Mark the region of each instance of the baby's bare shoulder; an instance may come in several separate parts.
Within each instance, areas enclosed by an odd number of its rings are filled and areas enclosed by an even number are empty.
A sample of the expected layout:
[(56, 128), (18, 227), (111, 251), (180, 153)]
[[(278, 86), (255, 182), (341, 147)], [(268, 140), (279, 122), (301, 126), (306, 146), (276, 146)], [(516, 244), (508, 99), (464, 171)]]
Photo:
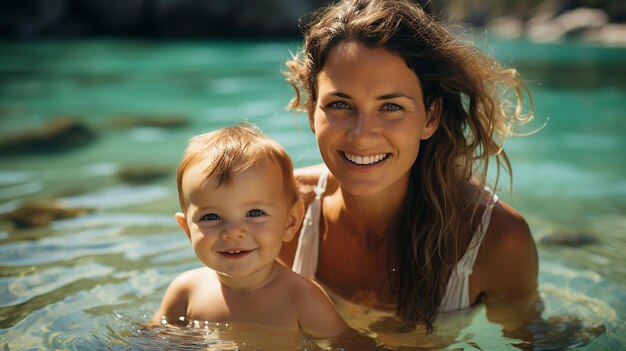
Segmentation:
[(329, 337), (338, 335), (344, 332), (349, 328), (322, 287), (315, 282), (299, 275), (285, 268), (287, 270), (281, 278), (289, 292), (291, 307), (298, 317), (298, 322), (302, 330), (314, 336)]
[(288, 291), (290, 296), (300, 299), (305, 297), (310, 294), (314, 294), (319, 292), (323, 292), (323, 289), (315, 282), (298, 274), (281, 264), (278, 264), (279, 275), (277, 280), (281, 290)]
[(207, 268), (198, 268), (181, 273), (171, 282), (164, 295), (159, 310), (153, 315), (153, 323), (160, 323), (164, 318), (173, 324), (184, 324), (183, 320), (179, 320), (180, 317), (185, 317), (193, 294), (197, 291), (200, 284), (206, 284), (206, 282), (211, 280), (212, 271)]
[(178, 275), (171, 283), (168, 290), (174, 292), (178, 295), (183, 294), (187, 296), (191, 295), (202, 287), (217, 284), (219, 283), (214, 271), (205, 267), (198, 268), (186, 271)]
[(214, 271), (206, 267), (201, 267), (189, 270), (188, 270), (178, 275), (173, 281), (181, 284), (185, 284), (185, 285), (197, 283), (199, 278), (205, 279), (209, 279), (209, 278), (214, 276)]

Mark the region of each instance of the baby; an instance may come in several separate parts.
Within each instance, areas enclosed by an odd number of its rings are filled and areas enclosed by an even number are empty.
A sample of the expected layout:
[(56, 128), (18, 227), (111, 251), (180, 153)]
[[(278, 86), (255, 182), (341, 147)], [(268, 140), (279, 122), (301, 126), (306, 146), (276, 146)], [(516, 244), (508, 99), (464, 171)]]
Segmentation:
[(283, 242), (291, 240), (303, 220), (304, 206), (298, 195), (291, 161), (285, 149), (248, 123), (196, 136), (191, 139), (180, 164), (177, 175), (178, 192), (182, 212), (176, 214), (176, 220), (191, 242), (196, 256), (206, 266), (181, 273), (168, 287), (159, 309), (153, 317), (153, 322), (180, 323), (180, 317), (190, 320), (217, 322), (261, 324), (265, 326), (298, 329), (317, 338), (337, 336), (349, 328), (323, 290), (314, 282), (291, 271), (276, 260)]

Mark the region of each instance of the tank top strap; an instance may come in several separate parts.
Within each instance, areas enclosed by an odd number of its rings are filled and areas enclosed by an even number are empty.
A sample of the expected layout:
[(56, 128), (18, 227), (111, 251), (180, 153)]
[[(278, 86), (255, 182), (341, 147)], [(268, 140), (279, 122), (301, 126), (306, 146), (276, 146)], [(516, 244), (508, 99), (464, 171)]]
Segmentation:
[(316, 196), (315, 200), (321, 200), (321, 198), (325, 192), (327, 185), (327, 181), (329, 173), (329, 171), (325, 169), (320, 175), (317, 186), (314, 189)]
[(486, 234), (490, 222), (492, 211), (494, 206), (499, 200), (498, 196), (489, 188), (485, 186), (485, 191), (491, 195), (483, 214), (479, 225), (471, 240), (466, 252), (459, 262), (456, 268), (461, 271), (465, 271), (468, 275), (472, 273), (472, 269), (482, 242)]
[(469, 294), (469, 276), (472, 274), (475, 261), (482, 242), (486, 234), (490, 221), (493, 207), (499, 200), (496, 194), (492, 192), (489, 188), (484, 188), (491, 196), (483, 214), (479, 225), (470, 242), (468, 248), (451, 273), (446, 288), (441, 304), (439, 308), (439, 312), (448, 312), (470, 307)]
[(322, 202), (322, 198), (327, 186), (328, 170), (326, 170), (320, 174), (317, 185), (314, 189), (316, 196), (307, 209), (300, 233), (292, 267), (292, 271), (310, 279), (314, 279), (317, 268), (319, 256), (320, 221)]

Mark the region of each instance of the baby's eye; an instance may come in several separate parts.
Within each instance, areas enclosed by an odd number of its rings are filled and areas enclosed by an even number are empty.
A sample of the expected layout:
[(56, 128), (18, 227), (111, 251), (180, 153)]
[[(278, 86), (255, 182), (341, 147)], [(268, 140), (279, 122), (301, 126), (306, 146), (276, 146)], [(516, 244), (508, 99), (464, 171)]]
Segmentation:
[(401, 106), (397, 104), (393, 103), (385, 103), (381, 108), (381, 110), (390, 112), (401, 111), (405, 109)]
[(246, 213), (246, 217), (257, 217), (265, 215), (265, 213), (263, 210), (259, 209), (252, 209)]
[(346, 110), (350, 109), (350, 107), (349, 105), (342, 101), (336, 101), (327, 105), (328, 108), (336, 109), (337, 110)]
[(205, 215), (200, 218), (201, 221), (214, 221), (222, 219), (220, 217), (220, 216), (214, 213), (210, 213)]

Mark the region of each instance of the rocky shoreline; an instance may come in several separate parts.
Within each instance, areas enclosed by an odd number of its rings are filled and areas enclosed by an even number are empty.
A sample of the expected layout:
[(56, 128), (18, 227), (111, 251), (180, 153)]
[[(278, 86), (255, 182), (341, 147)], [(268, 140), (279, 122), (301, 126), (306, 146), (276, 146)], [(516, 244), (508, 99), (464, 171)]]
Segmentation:
[[(132, 37), (163, 39), (213, 38), (248, 39), (301, 38), (299, 24), (306, 21), (306, 15), (328, 2), (324, 0), (267, 0), (256, 2), (241, 0), (130, 0), (120, 1), (98, 0), (48, 0), (44, 1), (0, 2), (0, 38), (24, 40), (45, 38)], [(570, 38), (610, 45), (626, 46), (626, 2), (619, 0), (546, 0), (538, 3), (530, 0), (513, 2), (460, 0), (421, 1), (427, 10), (453, 22), (487, 29), (493, 35), (509, 38), (525, 37), (537, 42), (554, 42)]]
[(487, 30), (498, 36), (511, 39), (525, 37), (535, 42), (546, 43), (557, 42), (567, 39), (577, 39), (582, 41), (614, 46), (626, 46), (626, 23), (613, 23), (605, 10), (584, 7), (568, 10), (560, 14), (546, 11), (537, 14), (527, 20), (518, 15), (509, 15), (496, 18), (487, 23)]

